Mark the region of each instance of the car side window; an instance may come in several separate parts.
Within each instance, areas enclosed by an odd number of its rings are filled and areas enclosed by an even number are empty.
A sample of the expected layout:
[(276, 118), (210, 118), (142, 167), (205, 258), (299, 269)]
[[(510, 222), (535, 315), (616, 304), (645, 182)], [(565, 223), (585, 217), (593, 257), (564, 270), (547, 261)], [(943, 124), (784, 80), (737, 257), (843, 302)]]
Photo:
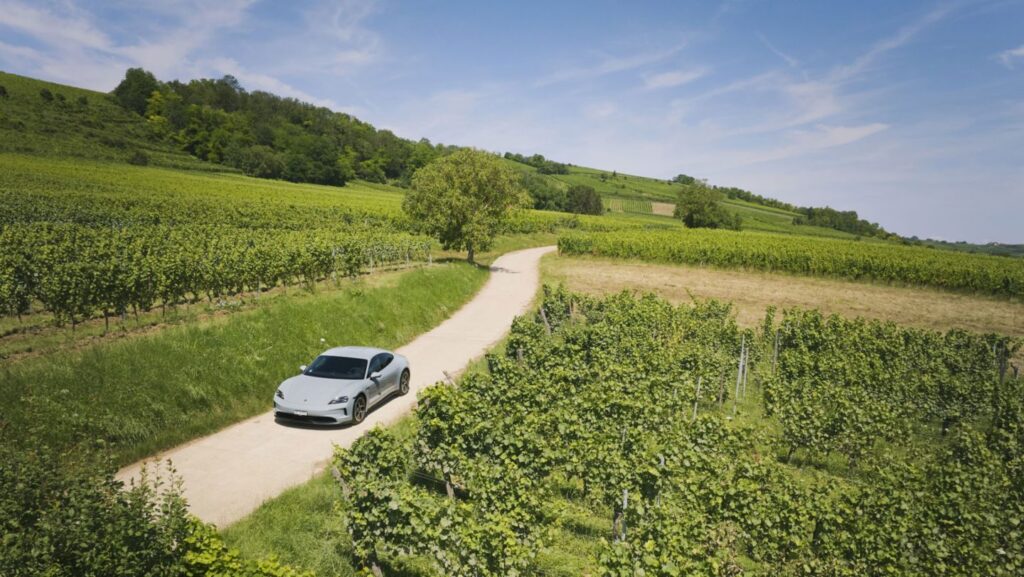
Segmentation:
[(387, 353), (383, 353), (377, 356), (381, 359), (380, 366), (378, 370), (382, 370), (390, 365), (393, 360), (393, 355)]
[(379, 354), (374, 357), (371, 360), (368, 367), (368, 375), (379, 371), (384, 367), (382, 362), (384, 354)]

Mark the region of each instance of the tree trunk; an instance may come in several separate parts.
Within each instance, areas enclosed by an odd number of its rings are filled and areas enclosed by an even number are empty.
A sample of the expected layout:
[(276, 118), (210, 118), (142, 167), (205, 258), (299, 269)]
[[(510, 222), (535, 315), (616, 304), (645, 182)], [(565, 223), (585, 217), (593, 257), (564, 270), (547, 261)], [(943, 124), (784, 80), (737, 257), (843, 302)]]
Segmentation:
[(470, 264), (475, 264), (475, 251), (472, 242), (467, 242), (467, 250), (468, 254), (467, 259)]

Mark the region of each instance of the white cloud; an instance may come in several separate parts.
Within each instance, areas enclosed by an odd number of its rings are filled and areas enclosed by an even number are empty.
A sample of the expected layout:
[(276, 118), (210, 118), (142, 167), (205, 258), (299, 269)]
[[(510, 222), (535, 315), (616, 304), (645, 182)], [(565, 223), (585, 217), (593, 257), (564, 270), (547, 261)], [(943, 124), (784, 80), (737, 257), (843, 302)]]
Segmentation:
[(36, 39), (41, 42), (60, 49), (83, 48), (108, 51), (113, 49), (112, 43), (108, 37), (89, 22), (88, 18), (81, 15), (60, 15), (52, 10), (15, 0), (0, 1), (0, 25), (17, 30)]
[(707, 68), (702, 67), (694, 69), (664, 72), (647, 76), (644, 77), (644, 84), (646, 89), (653, 89), (673, 87), (682, 85), (704, 77), (708, 72)]
[(1011, 69), (1014, 67), (1014, 61), (1019, 58), (1024, 60), (1024, 44), (1016, 48), (1006, 50), (996, 55), (996, 58), (1001, 61), (1004, 66)]

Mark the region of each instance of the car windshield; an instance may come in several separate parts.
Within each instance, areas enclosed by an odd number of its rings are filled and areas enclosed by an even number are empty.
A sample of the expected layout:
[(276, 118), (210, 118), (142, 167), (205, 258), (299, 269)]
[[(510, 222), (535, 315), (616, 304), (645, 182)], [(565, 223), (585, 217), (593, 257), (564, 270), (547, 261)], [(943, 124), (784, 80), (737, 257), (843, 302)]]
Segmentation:
[(354, 358), (333, 356), (321, 355), (310, 364), (304, 372), (305, 375), (323, 378), (356, 380), (365, 378), (367, 364), (367, 360)]

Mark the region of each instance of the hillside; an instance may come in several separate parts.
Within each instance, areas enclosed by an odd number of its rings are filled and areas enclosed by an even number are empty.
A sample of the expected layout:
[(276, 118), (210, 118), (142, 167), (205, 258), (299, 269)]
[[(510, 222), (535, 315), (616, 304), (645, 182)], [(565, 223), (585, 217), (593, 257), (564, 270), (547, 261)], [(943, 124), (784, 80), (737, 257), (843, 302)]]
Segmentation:
[[(566, 164), (567, 174), (543, 174), (536, 167), (505, 157), (507, 163), (530, 177), (527, 183), (528, 188), (545, 187), (564, 191), (574, 185), (590, 186), (600, 195), (608, 212), (641, 215), (651, 215), (662, 220), (671, 219), (681, 184), (652, 178)], [(720, 202), (727, 210), (742, 216), (743, 222), (742, 229), (770, 232), (853, 239), (856, 235), (825, 227), (796, 224), (801, 215), (795, 212), (773, 207), (760, 205), (740, 199), (725, 198)]]
[(19, 76), (0, 71), (0, 86), (7, 95), (0, 98), (0, 152), (67, 158), (78, 158), (122, 162), (146, 163), (158, 166), (196, 170), (230, 171), (225, 167), (200, 161), (167, 142), (153, 141), (142, 118), (121, 107), (107, 94)]
[[(216, 172), (244, 172), (254, 176), (340, 185), (352, 179), (405, 186), (411, 170), (448, 148), (407, 141), (342, 114), (257, 92), (251, 93), (222, 79), (163, 84), (164, 89), (202, 104), (203, 113), (188, 109), (195, 118), (177, 121), (189, 124), (176, 133), (154, 128), (154, 124), (167, 124), (127, 110), (111, 95), (0, 72), (0, 85), (6, 89), (7, 98), (0, 98), (0, 151), (53, 157), (82, 158)], [(507, 160), (512, 166), (561, 191), (573, 185), (593, 186), (610, 212), (653, 217), (647, 224), (666, 225), (671, 215), (680, 184), (651, 178), (570, 165), (567, 174), (540, 174), (534, 166)], [(824, 227), (795, 225), (798, 213), (727, 198), (721, 203), (744, 219), (743, 229), (850, 239), (853, 235)], [(322, 120), (326, 127), (303, 131), (293, 124), (253, 124), (250, 113), (231, 100), (259, 102), (250, 107), (295, 107), (289, 114), (307, 115)], [(317, 157), (317, 138), (336, 141), (338, 150), (360, 151), (348, 160), (350, 172), (324, 173), (294, 159), (298, 149), (311, 158)], [(232, 126), (242, 123), (236, 135), (216, 146), (215, 125), (221, 121)], [(231, 150), (248, 151), (233, 159)], [(197, 131), (191, 126), (198, 122), (206, 129)], [(307, 118), (300, 125), (319, 124)], [(250, 120), (230, 121), (236, 117)]]

